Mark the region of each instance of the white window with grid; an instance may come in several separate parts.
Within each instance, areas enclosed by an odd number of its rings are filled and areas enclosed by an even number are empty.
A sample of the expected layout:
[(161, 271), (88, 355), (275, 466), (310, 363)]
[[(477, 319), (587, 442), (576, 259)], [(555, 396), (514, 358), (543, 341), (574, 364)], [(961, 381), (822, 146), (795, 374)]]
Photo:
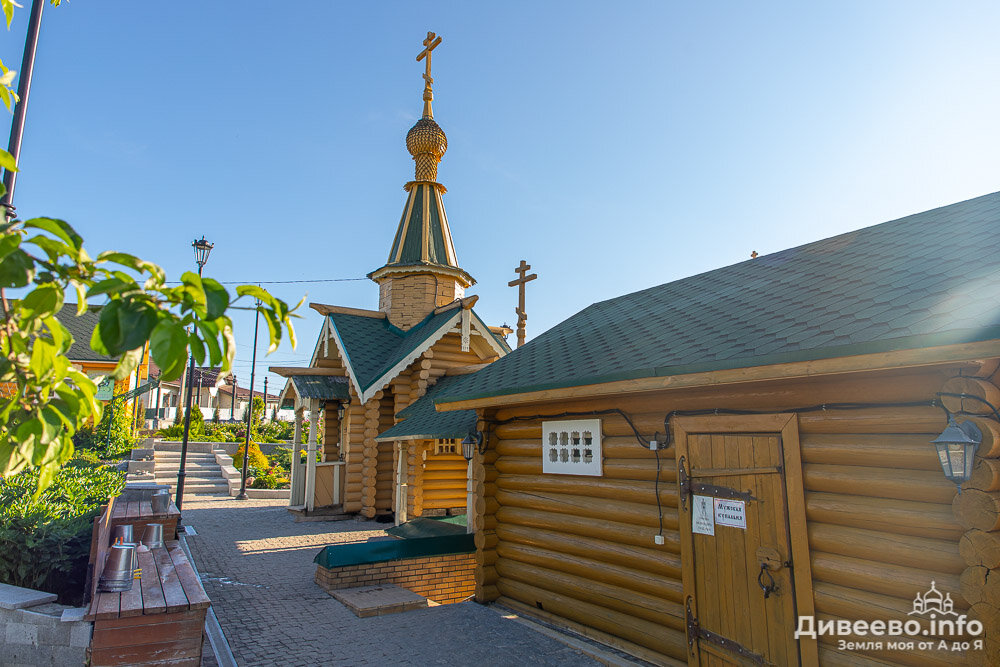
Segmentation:
[(602, 476), (601, 427), (601, 419), (584, 420), (547, 421), (542, 423), (543, 444), (542, 448), (543, 464), (543, 473)]

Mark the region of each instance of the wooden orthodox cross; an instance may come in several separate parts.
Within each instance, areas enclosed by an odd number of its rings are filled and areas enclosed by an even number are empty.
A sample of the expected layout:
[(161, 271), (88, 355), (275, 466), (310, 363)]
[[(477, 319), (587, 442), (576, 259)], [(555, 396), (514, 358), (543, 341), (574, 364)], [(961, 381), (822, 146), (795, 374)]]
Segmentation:
[(430, 103), (433, 98), (431, 87), (433, 80), (431, 76), (431, 60), (432, 52), (441, 42), (443, 39), (432, 32), (428, 32), (426, 39), (422, 42), (425, 48), (420, 52), (416, 58), (418, 62), (426, 57), (424, 78), (425, 84), (423, 99), (425, 103), (424, 115), (431, 118)]
[(530, 281), (537, 279), (537, 274), (526, 275), (527, 271), (531, 268), (522, 258), (518, 267), (515, 268), (515, 273), (519, 274), (519, 278), (509, 282), (508, 285), (512, 287), (517, 286), (519, 289), (519, 298), (518, 307), (514, 309), (518, 317), (517, 332), (517, 346), (520, 347), (525, 343), (525, 326), (527, 317), (525, 310), (525, 284)]

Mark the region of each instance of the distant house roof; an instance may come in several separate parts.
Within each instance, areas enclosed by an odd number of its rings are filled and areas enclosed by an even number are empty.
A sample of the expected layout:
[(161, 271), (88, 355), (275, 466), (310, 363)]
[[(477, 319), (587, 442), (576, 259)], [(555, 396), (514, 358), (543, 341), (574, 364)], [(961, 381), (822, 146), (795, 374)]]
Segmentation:
[(59, 322), (63, 324), (70, 332), (74, 339), (67, 356), (71, 362), (81, 362), (90, 361), (115, 363), (119, 360), (113, 356), (99, 354), (90, 348), (90, 342), (100, 316), (100, 307), (90, 307), (82, 314), (77, 317), (77, 303), (65, 303), (56, 316)]
[(475, 429), (477, 419), (476, 410), (462, 410), (446, 412), (435, 411), (434, 397), (453, 386), (457, 380), (468, 376), (447, 376), (439, 379), (437, 383), (428, 389), (425, 395), (399, 412), (396, 416), (403, 417), (403, 420), (375, 437), (377, 441), (428, 439), (441, 439), (464, 438)]
[[(357, 393), (365, 400), (421, 354), (424, 349), (447, 333), (460, 317), (463, 309), (458, 306), (432, 314), (406, 332), (390, 324), (386, 318), (335, 312), (327, 315), (330, 327), (348, 371), (356, 386)], [(481, 334), (488, 337), (494, 347), (500, 352), (506, 353), (510, 348), (502, 338), (492, 332), (473, 311), (469, 311)]]
[(1000, 193), (995, 193), (757, 258), (591, 305), (480, 372), (462, 378), (436, 397), (442, 403), (639, 378), (673, 375), (1000, 339)]

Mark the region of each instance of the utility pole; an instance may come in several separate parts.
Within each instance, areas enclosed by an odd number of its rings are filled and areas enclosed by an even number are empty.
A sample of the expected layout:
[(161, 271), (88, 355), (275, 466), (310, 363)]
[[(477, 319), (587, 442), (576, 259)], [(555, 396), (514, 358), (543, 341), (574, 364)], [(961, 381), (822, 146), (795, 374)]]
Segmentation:
[[(249, 498), (246, 492), (246, 483), (248, 468), (249, 446), (250, 448), (252, 419), (254, 379), (257, 345), (257, 340), (259, 320), (259, 310), (257, 310), (255, 317), (254, 339), (251, 369), (250, 392), (250, 400), (247, 411), (246, 439), (245, 443), (241, 477), (241, 486), (239, 494), (236, 497), (237, 500), (245, 500)], [(257, 307), (259, 308), (261, 302), (257, 301)]]
[(265, 374), (264, 383), (264, 395), (263, 399), (264, 401), (264, 412), (262, 417), (262, 421), (266, 421), (267, 417), (267, 403), (268, 393), (267, 389), (268, 385), (268, 378)]
[[(14, 110), (8, 146), (8, 151), (16, 163), (20, 164), (20, 152), (35, 57), (37, 47), (42, 10), (46, 0), (33, 0), (29, 21), (18, 84), (18, 100)], [(0, 202), (5, 209), (6, 219), (10, 220), (15, 217), (15, 208), (12, 204), (17, 172), (6, 169), (3, 181), (6, 191)]]

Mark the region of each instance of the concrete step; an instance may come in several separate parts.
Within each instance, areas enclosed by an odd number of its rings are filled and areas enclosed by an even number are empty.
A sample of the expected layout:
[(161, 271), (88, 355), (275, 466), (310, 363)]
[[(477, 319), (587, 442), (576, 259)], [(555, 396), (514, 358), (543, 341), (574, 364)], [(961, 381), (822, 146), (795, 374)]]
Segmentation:
[[(205, 471), (186, 469), (186, 478), (189, 480), (193, 479), (219, 481), (225, 480), (218, 470), (214, 471)], [(164, 483), (160, 480), (176, 480), (178, 471), (157, 471), (154, 477), (158, 483)]]
[[(180, 452), (183, 444), (179, 441), (156, 441), (154, 447), (156, 452)], [(194, 452), (211, 453), (217, 447), (216, 443), (207, 443), (189, 442), (187, 449), (188, 453)]]
[[(181, 457), (180, 452), (157, 452), (154, 457), (154, 460), (161, 460), (165, 461), (174, 460), (179, 461)], [(194, 460), (215, 461), (215, 454), (197, 453), (188, 452), (185, 458), (187, 460)]]
[[(228, 483), (207, 483), (189, 480), (186, 480), (184, 485), (185, 493), (215, 493), (228, 494), (229, 488)], [(176, 493), (176, 483), (169, 485), (170, 492), (173, 494)]]
[[(185, 467), (214, 468), (218, 470), (219, 466), (215, 460), (209, 460), (189, 459), (185, 461)], [(163, 469), (178, 469), (180, 465), (180, 459), (171, 459), (169, 460), (157, 460), (154, 467), (158, 470)]]

